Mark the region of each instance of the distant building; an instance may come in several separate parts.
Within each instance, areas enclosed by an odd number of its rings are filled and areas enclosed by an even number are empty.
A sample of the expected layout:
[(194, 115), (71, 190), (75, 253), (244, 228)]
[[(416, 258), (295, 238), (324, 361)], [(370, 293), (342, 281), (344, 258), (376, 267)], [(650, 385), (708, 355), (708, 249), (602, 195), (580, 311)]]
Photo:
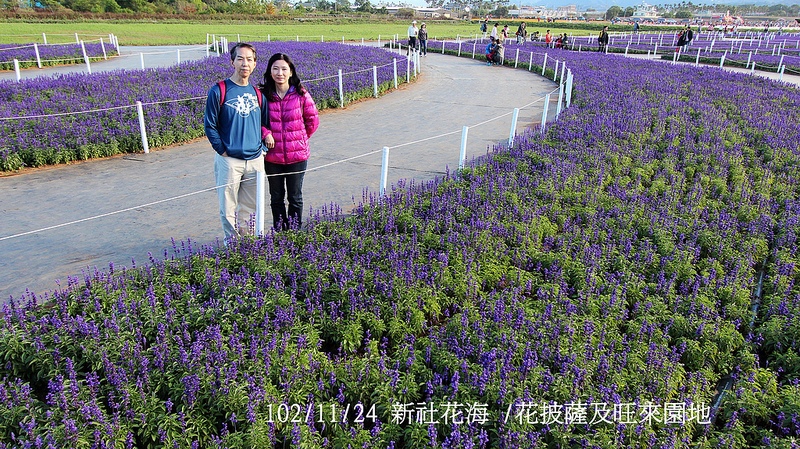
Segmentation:
[(642, 4), (636, 7), (632, 16), (631, 20), (639, 22), (640, 21), (655, 21), (659, 16), (658, 12), (655, 6), (650, 5), (643, 1)]
[(425, 8), (402, 6), (388, 6), (380, 4), (374, 8), (379, 9), (385, 7), (389, 15), (396, 15), (400, 9), (413, 9), (415, 12), (415, 16), (425, 18), (451, 18), (452, 15), (452, 11), (442, 8)]
[(566, 6), (560, 6), (556, 8), (556, 18), (574, 18), (578, 16), (577, 5), (568, 5)]
[(542, 18), (546, 16), (544, 14), (547, 8), (543, 6), (521, 6), (520, 9), (515, 9), (507, 11), (511, 17), (524, 18)]

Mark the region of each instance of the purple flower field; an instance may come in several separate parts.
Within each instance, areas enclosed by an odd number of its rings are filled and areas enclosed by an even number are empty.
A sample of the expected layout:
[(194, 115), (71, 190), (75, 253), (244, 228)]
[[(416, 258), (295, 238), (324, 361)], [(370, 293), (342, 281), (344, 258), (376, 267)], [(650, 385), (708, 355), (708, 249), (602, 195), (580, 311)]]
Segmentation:
[[(80, 44), (58, 44), (52, 45), (38, 44), (39, 58), (43, 66), (48, 66), (85, 63), (82, 50)], [(14, 70), (13, 60), (17, 58), (20, 68), (37, 67), (36, 52), (34, 45), (0, 44), (0, 70)], [(118, 54), (117, 50), (109, 42), (99, 43), (84, 43), (87, 56), (92, 60), (104, 59), (103, 49), (105, 48), (105, 56), (110, 57)]]
[[(350, 218), (341, 218), (336, 210), (319, 211), (307, 229), (242, 240), (221, 250), (177, 244), (174, 256), (122, 271), (113, 268), (72, 280), (45, 305), (28, 296), (5, 307), (0, 326), (0, 448), (251, 448), (255, 447), (366, 448), (529, 448), (533, 447), (630, 448), (790, 447), (800, 434), (799, 277), (796, 240), (800, 232), (800, 91), (793, 86), (710, 68), (672, 66), (606, 54), (549, 50), (549, 60), (564, 60), (575, 76), (573, 103), (544, 133), (529, 131), (457, 174), (422, 184), (400, 182), (387, 197), (369, 197)], [(533, 59), (540, 64), (545, 56), (537, 49)]]
[[(756, 61), (756, 70), (777, 71), (780, 63), (786, 65), (786, 71), (800, 74), (800, 34), (770, 35), (731, 34), (724, 36), (720, 33), (695, 33), (695, 37), (690, 45), (681, 51), (681, 61), (692, 62), (696, 60), (698, 48), (700, 52), (700, 64), (718, 64), (725, 54), (725, 65), (744, 67), (748, 61)], [(609, 53), (646, 53), (661, 54), (663, 59), (672, 59), (675, 51), (677, 38), (675, 34), (649, 34), (643, 33), (612, 36), (609, 46)], [(573, 50), (597, 50), (597, 36), (592, 37), (573, 37), (568, 47)], [(533, 45), (544, 46), (542, 42), (534, 42)]]
[[(23, 166), (42, 166), (142, 150), (135, 101), (143, 101), (149, 147), (165, 146), (203, 136), (202, 120), (207, 90), (217, 81), (230, 76), (229, 56), (225, 55), (199, 61), (185, 62), (176, 67), (91, 74), (74, 74), (16, 82), (0, 82), (0, 170), (15, 170)], [(301, 75), (320, 109), (339, 106), (338, 69), (342, 70), (346, 102), (373, 95), (373, 66), (378, 66), (379, 93), (393, 87), (393, 54), (377, 48), (356, 49), (352, 46), (336, 43), (275, 42), (255, 44), (264, 63), (275, 51), (291, 54)], [(405, 59), (398, 68), (398, 76), (405, 78)], [(262, 75), (252, 80), (255, 85), (263, 80)], [(65, 114), (43, 117), (48, 114)], [(9, 117), (24, 117), (4, 120)]]

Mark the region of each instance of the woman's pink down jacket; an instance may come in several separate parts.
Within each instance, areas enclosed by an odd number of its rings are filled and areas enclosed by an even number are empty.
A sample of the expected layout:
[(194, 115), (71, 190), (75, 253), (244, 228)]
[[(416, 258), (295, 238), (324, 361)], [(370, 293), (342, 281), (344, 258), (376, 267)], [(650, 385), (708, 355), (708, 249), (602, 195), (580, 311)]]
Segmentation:
[(301, 96), (292, 85), (282, 100), (277, 94), (268, 99), (269, 119), (269, 129), (262, 127), (262, 140), (272, 133), (275, 143), (274, 148), (269, 149), (265, 157), (266, 162), (283, 165), (291, 164), (307, 160), (309, 156), (309, 139), (317, 129), (319, 125), (318, 111), (312, 98), (308, 92)]

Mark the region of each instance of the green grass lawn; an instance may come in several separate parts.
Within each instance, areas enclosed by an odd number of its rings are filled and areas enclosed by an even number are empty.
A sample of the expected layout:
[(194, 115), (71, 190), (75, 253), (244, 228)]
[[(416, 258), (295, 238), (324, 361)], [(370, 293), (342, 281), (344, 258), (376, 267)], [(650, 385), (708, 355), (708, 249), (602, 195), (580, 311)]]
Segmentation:
[[(0, 43), (43, 43), (42, 33), (46, 33), (48, 43), (74, 42), (76, 32), (83, 41), (114, 34), (122, 45), (156, 45), (205, 44), (207, 33), (225, 37), (232, 42), (240, 39), (246, 41), (284, 40), (327, 41), (356, 40), (387, 40), (396, 34), (403, 40), (408, 26), (407, 20), (356, 23), (343, 19), (341, 23), (320, 21), (302, 22), (295, 20), (277, 20), (273, 22), (155, 22), (151, 21), (111, 22), (99, 21), (91, 22), (45, 23), (0, 22), (3, 31), (0, 35)], [(430, 39), (452, 38), (470, 38), (480, 32), (478, 24), (458, 21), (427, 21)], [(576, 29), (561, 29), (554, 26), (550, 28), (552, 33), (571, 33), (575, 35), (585, 35), (591, 31)], [(549, 24), (532, 22), (528, 28), (530, 33), (537, 30), (543, 35)], [(516, 30), (516, 24), (508, 23), (512, 33)]]

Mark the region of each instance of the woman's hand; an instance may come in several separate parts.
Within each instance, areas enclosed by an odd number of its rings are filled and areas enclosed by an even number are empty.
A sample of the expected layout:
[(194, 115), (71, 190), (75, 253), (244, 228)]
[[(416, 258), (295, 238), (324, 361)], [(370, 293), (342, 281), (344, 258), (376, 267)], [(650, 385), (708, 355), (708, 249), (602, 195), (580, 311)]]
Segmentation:
[(271, 133), (264, 138), (264, 142), (268, 149), (269, 148), (274, 148), (275, 144), (275, 141), (273, 136), (272, 135)]

